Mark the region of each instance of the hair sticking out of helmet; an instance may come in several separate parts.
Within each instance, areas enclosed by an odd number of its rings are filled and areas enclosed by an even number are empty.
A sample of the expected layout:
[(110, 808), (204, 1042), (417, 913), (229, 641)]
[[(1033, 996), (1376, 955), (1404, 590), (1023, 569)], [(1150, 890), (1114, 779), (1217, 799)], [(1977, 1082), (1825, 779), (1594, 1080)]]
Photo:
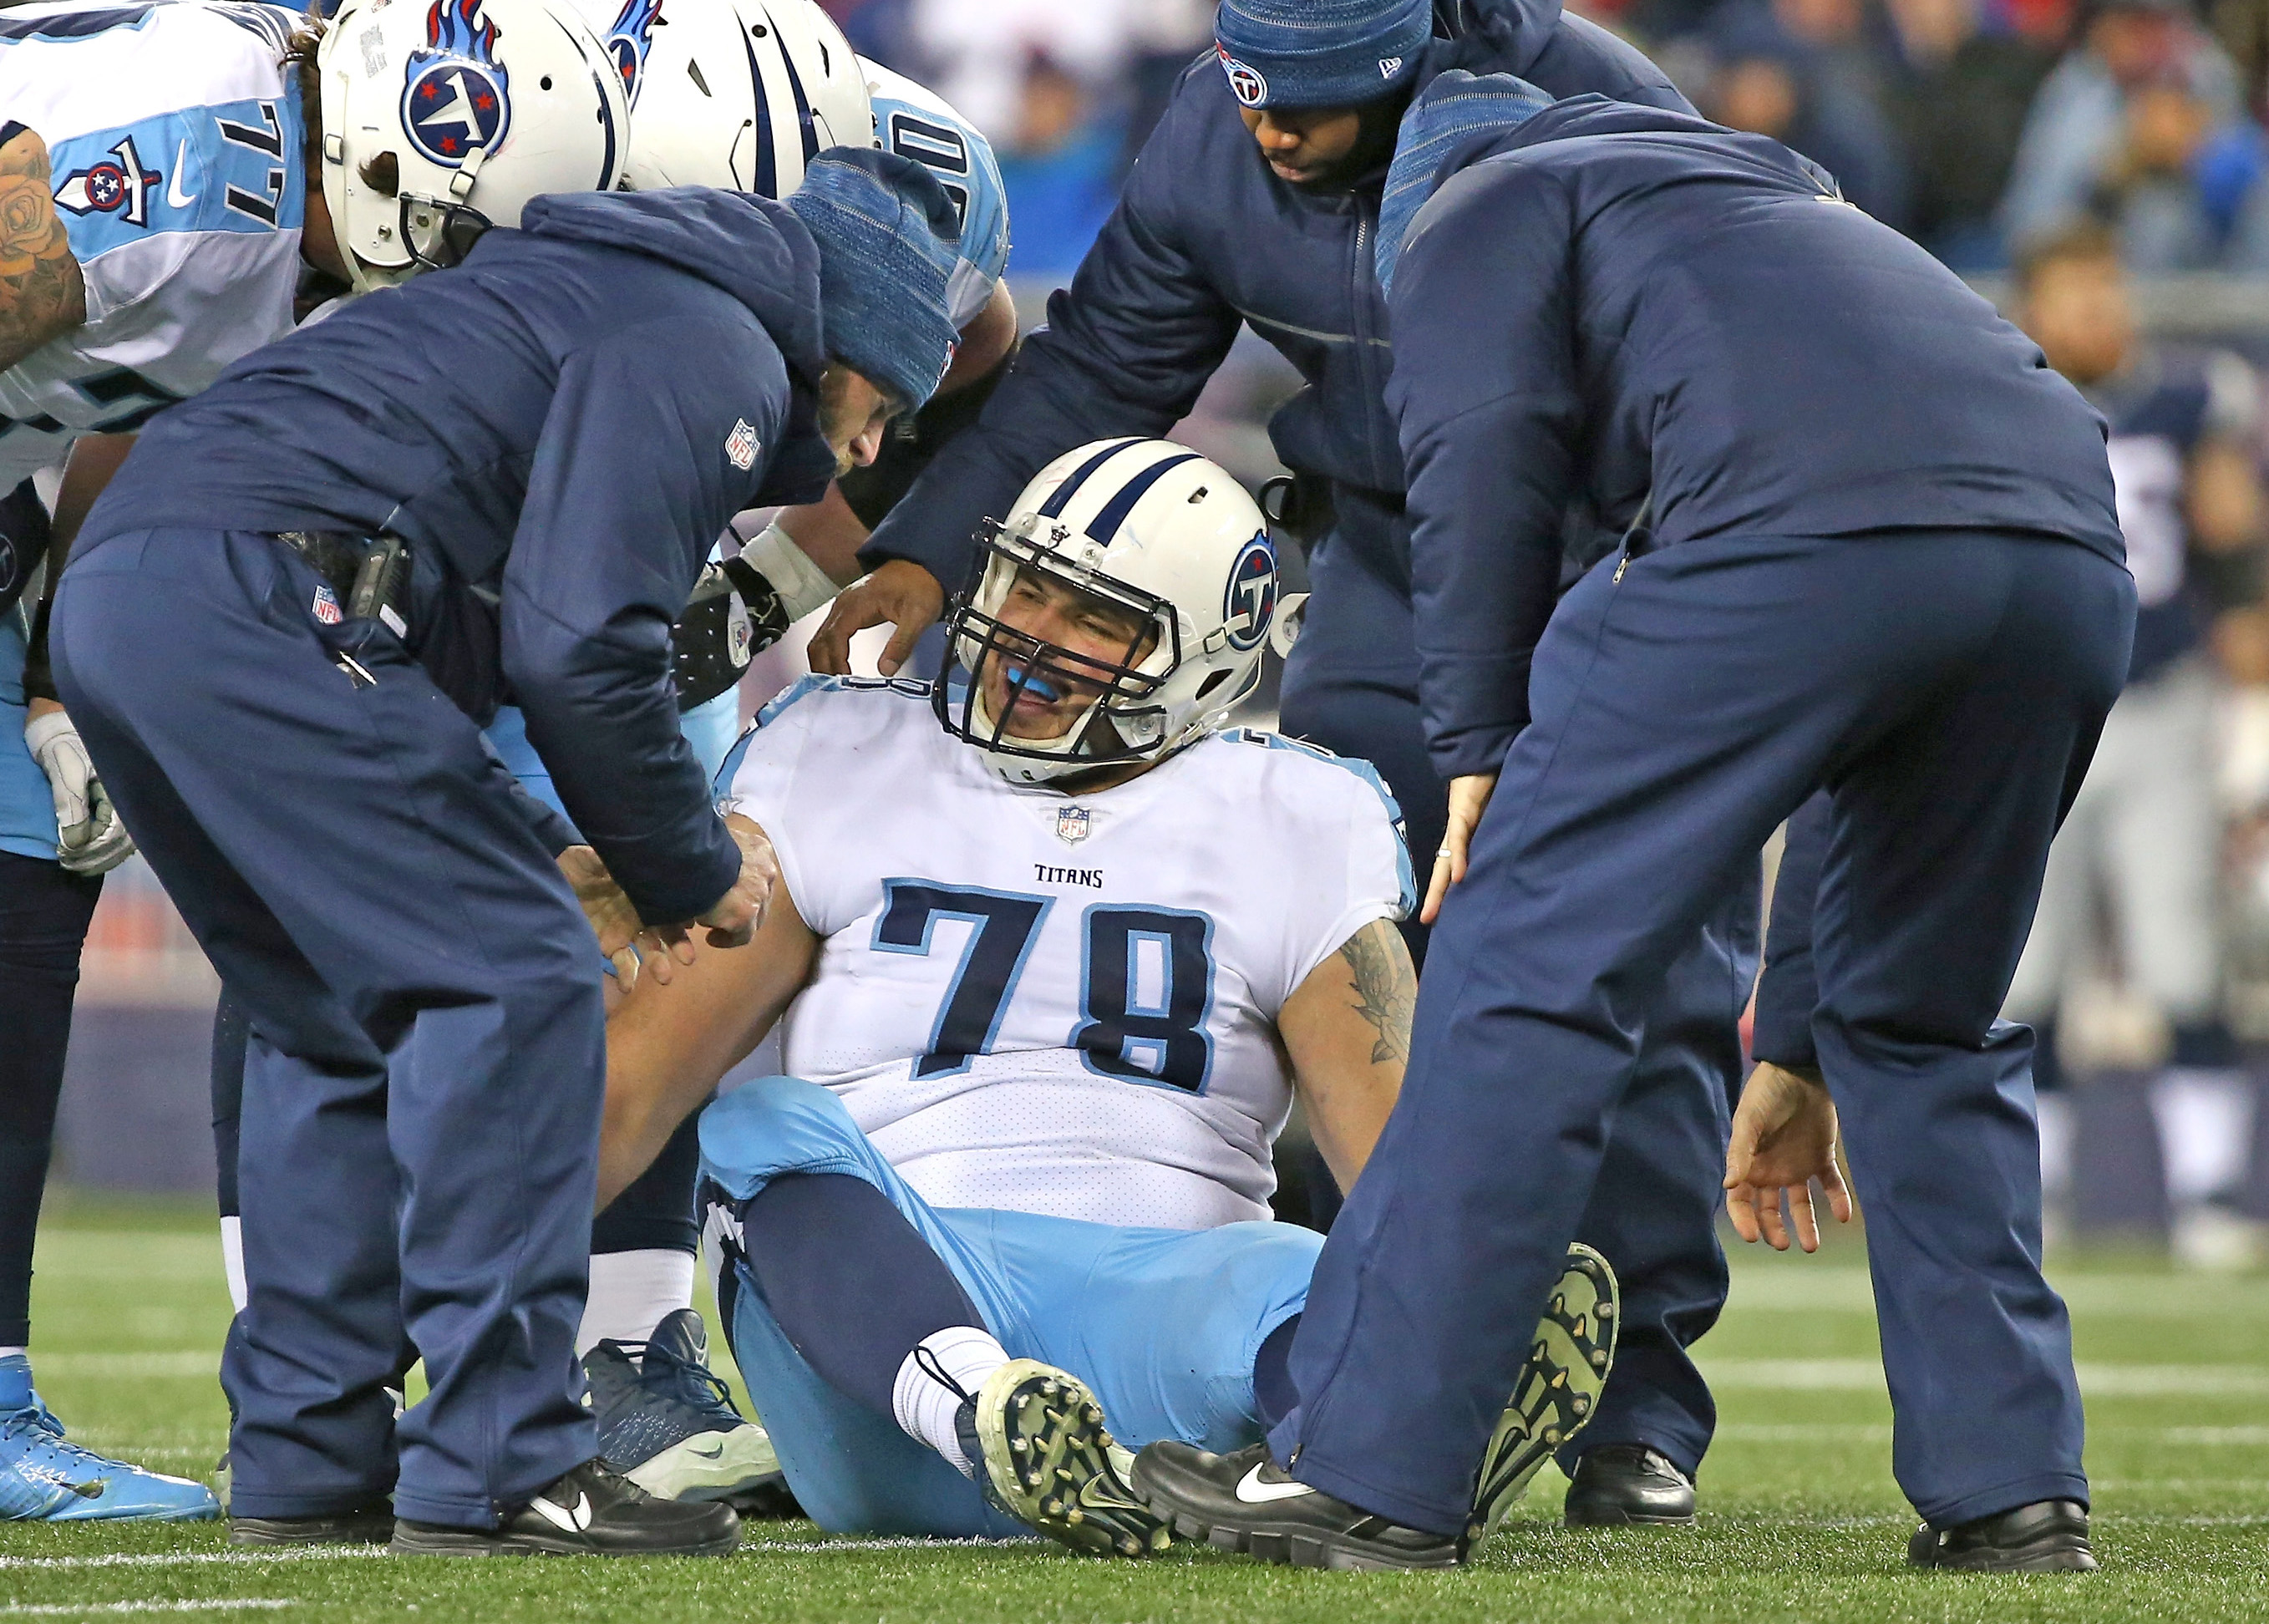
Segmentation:
[(1012, 783), (1039, 784), (1104, 767), (1159, 761), (1212, 729), (1256, 684), (1278, 594), (1275, 559), (1259, 507), (1225, 470), (1171, 441), (1126, 439), (1086, 445), (1051, 463), (1022, 493), (1006, 521), (985, 524), (974, 576), (947, 614), (950, 671), (934, 690), (934, 705), (945, 729), (979, 749), (993, 769)]

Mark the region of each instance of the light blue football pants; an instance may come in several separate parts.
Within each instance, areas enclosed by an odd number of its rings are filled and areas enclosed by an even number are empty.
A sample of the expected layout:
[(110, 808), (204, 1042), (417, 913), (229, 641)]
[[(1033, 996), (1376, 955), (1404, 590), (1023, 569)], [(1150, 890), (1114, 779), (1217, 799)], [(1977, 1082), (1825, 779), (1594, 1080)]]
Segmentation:
[[(1259, 1441), (1263, 1431), (1253, 1393), (1253, 1361), (1267, 1335), (1303, 1309), (1321, 1236), (1294, 1225), (1260, 1221), (1197, 1231), (1111, 1226), (1001, 1210), (933, 1208), (900, 1177), (828, 1089), (793, 1078), (772, 1076), (722, 1096), (700, 1117), (704, 1198), (713, 1232), (738, 1233), (730, 1215), (773, 1178), (790, 1173), (848, 1174), (878, 1187), (946, 1263), (1008, 1353), (1068, 1369), (1095, 1390), (1114, 1436), (1130, 1450), (1167, 1437), (1226, 1452)], [(801, 1357), (776, 1322), (737, 1246), (727, 1246), (720, 1294), (734, 1355), (800, 1503), (830, 1532), (1016, 1538), (1031, 1531), (987, 1507), (974, 1484), (883, 1415), (831, 1389)]]

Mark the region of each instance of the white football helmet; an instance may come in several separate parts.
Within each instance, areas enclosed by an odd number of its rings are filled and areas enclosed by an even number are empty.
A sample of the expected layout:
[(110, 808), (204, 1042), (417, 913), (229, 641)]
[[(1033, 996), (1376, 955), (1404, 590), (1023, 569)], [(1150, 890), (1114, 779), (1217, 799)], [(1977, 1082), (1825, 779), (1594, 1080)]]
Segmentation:
[[(679, 185), (702, 185), (784, 198), (798, 186), (809, 159), (831, 146), (874, 144), (874, 122), (865, 77), (841, 31), (814, 0), (622, 0), (609, 23), (590, 15), (622, 77), (633, 111), (625, 186), (640, 191)], [(586, 0), (587, 5), (613, 6), (618, 0)]]
[[(1110, 764), (1159, 759), (1207, 733), (1256, 686), (1279, 603), (1278, 562), (1260, 507), (1228, 472), (1186, 447), (1164, 440), (1129, 439), (1091, 443), (1057, 458), (1024, 489), (1005, 522), (986, 521), (976, 577), (947, 616), (950, 670), (933, 690), (934, 706), (945, 729), (977, 746), (994, 770), (1013, 784), (1038, 784)], [(1133, 613), (1142, 628), (1118, 660), (1098, 661), (1016, 631), (998, 617), (1018, 575), (1034, 571)], [(1014, 738), (990, 712), (981, 676), (987, 660), (1007, 661), (1009, 706), (1029, 689), (1051, 700), (1067, 678), (1097, 692), (1091, 705), (1057, 739)]]
[(424, 269), (455, 264), (489, 225), (517, 225), (524, 204), (539, 194), (614, 189), (628, 151), (628, 112), (619, 80), (599, 39), (566, 0), (346, 0), (331, 21), (316, 58), (322, 89), (323, 195), (358, 291), (394, 284)]

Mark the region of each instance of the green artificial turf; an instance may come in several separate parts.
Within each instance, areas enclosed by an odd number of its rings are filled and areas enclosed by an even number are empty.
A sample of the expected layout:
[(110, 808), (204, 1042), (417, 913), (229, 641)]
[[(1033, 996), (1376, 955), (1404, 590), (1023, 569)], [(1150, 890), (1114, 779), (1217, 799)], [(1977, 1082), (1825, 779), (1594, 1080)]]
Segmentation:
[[(1911, 1520), (1889, 1474), (1889, 1423), (1859, 1245), (1845, 1239), (1817, 1259), (1737, 1257), (1732, 1307), (1704, 1347), (1724, 1421), (1702, 1480), (1703, 1518), (1695, 1531), (1568, 1532), (1556, 1524), (1557, 1479), (1543, 1483), (1471, 1569), (1448, 1575), (1323, 1575), (1269, 1569), (1204, 1550), (1139, 1565), (1083, 1561), (1040, 1545), (993, 1547), (826, 1539), (808, 1524), (749, 1524), (739, 1556), (713, 1561), (414, 1561), (331, 1550), (280, 1559), (229, 1552), (218, 1526), (0, 1525), (0, 1618), (196, 1613), (226, 1618), (679, 1620), (2269, 1620), (2269, 1280), (2214, 1278), (2073, 1263), (2053, 1271), (2073, 1304), (2089, 1411), (2101, 1573), (2086, 1578), (1992, 1578), (1911, 1573), (1902, 1563)], [(78, 1199), (60, 1202), (42, 1238), (35, 1293), (35, 1364), (42, 1391), (80, 1440), (177, 1473), (203, 1475), (222, 1445), (225, 1410), (210, 1372), (228, 1314), (210, 1219), (183, 1209)]]

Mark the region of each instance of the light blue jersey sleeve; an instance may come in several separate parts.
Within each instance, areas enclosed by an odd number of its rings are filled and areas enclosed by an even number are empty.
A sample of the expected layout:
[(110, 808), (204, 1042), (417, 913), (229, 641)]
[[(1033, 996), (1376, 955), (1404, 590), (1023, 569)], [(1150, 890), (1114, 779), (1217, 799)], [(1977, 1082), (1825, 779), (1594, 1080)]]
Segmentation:
[(885, 150), (923, 164), (941, 181), (962, 217), (961, 256), (948, 286), (951, 319), (957, 328), (965, 327), (985, 306), (1005, 271), (1011, 245), (1005, 188), (987, 139), (935, 92), (879, 64), (861, 57), (868, 85), (879, 140)]

